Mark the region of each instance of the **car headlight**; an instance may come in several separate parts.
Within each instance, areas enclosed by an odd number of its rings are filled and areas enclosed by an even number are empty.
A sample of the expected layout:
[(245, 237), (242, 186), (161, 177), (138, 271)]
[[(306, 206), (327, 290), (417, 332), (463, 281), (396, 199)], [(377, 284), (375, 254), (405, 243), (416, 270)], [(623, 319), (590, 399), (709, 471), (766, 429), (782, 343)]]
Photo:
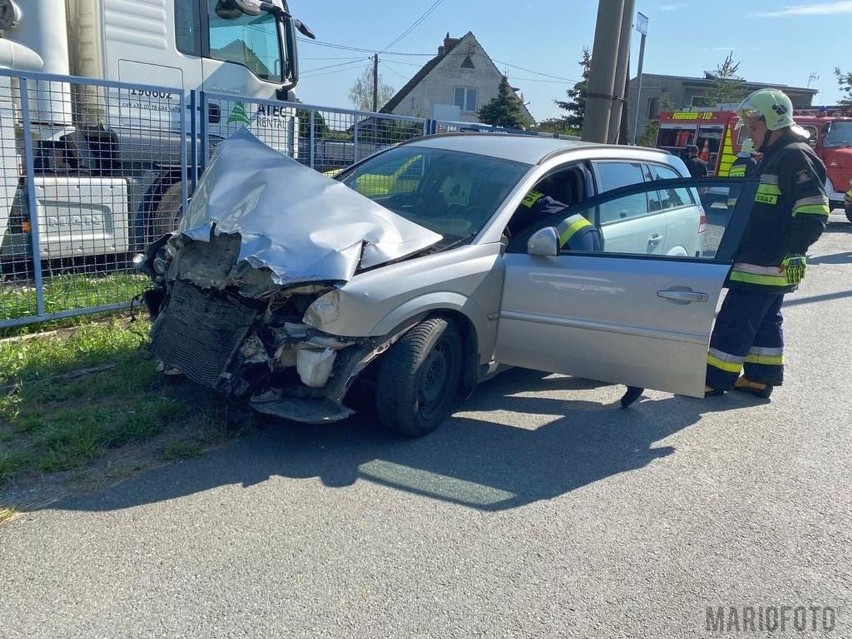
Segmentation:
[(324, 325), (332, 323), (338, 320), (340, 315), (340, 310), (339, 306), (340, 298), (340, 293), (338, 289), (334, 289), (316, 299), (308, 308), (304, 314), (303, 319), (304, 323), (314, 328), (321, 329)]

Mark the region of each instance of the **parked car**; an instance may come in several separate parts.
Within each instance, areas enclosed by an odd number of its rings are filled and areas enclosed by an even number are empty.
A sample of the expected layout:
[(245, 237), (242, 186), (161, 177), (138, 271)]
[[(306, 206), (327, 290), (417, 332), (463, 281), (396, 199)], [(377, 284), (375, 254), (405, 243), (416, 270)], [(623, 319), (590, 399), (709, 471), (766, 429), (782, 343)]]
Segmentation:
[[(505, 366), (518, 366), (702, 397), (705, 360), (714, 310), (749, 208), (740, 205), (710, 234), (695, 183), (680, 160), (662, 151), (529, 136), (462, 134), (423, 137), (377, 153), (330, 179), (264, 146), (245, 131), (220, 144), (196, 191), (179, 231), (147, 247), (144, 264), (155, 284), (145, 297), (152, 319), (151, 350), (167, 372), (178, 372), (248, 403), (258, 411), (300, 421), (321, 422), (347, 418), (354, 400), (373, 391), (381, 423), (400, 434), (414, 437), (431, 431), (449, 414), (456, 399)], [(559, 247), (558, 223), (578, 211), (600, 228), (604, 238), (603, 251), (569, 252)], [(562, 214), (532, 219), (522, 201), (533, 187), (569, 205)], [(743, 198), (754, 197), (754, 182), (725, 178), (700, 182), (701, 186), (735, 186)]]

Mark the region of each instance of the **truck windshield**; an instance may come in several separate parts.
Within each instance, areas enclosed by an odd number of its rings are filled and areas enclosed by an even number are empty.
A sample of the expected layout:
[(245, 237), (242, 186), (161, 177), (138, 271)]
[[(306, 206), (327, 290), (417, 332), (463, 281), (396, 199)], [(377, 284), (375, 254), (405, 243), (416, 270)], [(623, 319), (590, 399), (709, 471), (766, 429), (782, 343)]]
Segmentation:
[(831, 123), (824, 143), (825, 147), (829, 147), (852, 146), (852, 121), (836, 121)]
[[(274, 16), (265, 12), (258, 16), (250, 16), (242, 14), (232, 18), (222, 18), (212, 9), (209, 14), (209, 30), (210, 56), (215, 59), (243, 64), (261, 79), (278, 82), (282, 82), (282, 53), (279, 37), (279, 26)], [(211, 0), (214, 6), (217, 0)]]

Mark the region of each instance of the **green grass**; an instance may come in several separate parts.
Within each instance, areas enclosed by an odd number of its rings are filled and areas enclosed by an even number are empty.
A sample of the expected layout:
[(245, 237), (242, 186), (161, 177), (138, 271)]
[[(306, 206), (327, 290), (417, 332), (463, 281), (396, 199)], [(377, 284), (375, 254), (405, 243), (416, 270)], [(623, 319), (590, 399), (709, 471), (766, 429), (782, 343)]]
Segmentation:
[[(44, 313), (55, 313), (71, 310), (128, 302), (146, 288), (149, 281), (146, 276), (135, 273), (114, 273), (103, 275), (67, 274), (44, 277)], [(33, 316), (37, 314), (37, 302), (35, 286), (31, 283), (0, 282), (0, 321)]]
[(184, 459), (233, 437), (235, 433), (225, 426), (225, 400), (216, 393), (187, 382), (165, 377), (156, 372), (156, 363), (147, 353), (149, 323), (144, 318), (131, 323), (127, 314), (98, 323), (92, 323), (47, 334), (0, 340), (0, 486), (36, 478), (45, 473), (84, 469), (104, 456), (138, 444), (163, 438), (159, 459), (173, 460)]
[(11, 519), (19, 513), (13, 508), (5, 508), (0, 505), (0, 523)]

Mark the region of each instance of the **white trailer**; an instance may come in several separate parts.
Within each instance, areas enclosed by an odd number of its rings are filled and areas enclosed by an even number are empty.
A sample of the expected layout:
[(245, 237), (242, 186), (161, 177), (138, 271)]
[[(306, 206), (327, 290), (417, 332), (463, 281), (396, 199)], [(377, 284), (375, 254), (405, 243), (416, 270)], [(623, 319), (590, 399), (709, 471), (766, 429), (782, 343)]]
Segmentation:
[[(0, 76), (0, 257), (6, 259), (28, 255), (35, 226), (41, 259), (128, 252), (173, 229), (187, 192), (186, 176), (197, 160), (189, 156), (189, 95), (194, 90), (235, 97), (233, 101), (209, 100), (203, 122), (208, 139), (216, 141), (234, 130), (235, 122), (249, 126), (255, 135), (284, 153), (296, 154), (297, 122), (293, 107), (252, 103), (252, 99), (292, 102), (298, 75), (296, 32), (313, 37), (307, 28), (291, 16), (284, 0), (0, 0), (0, 68), (13, 71)], [(34, 221), (27, 202), (34, 197), (38, 214)]]

